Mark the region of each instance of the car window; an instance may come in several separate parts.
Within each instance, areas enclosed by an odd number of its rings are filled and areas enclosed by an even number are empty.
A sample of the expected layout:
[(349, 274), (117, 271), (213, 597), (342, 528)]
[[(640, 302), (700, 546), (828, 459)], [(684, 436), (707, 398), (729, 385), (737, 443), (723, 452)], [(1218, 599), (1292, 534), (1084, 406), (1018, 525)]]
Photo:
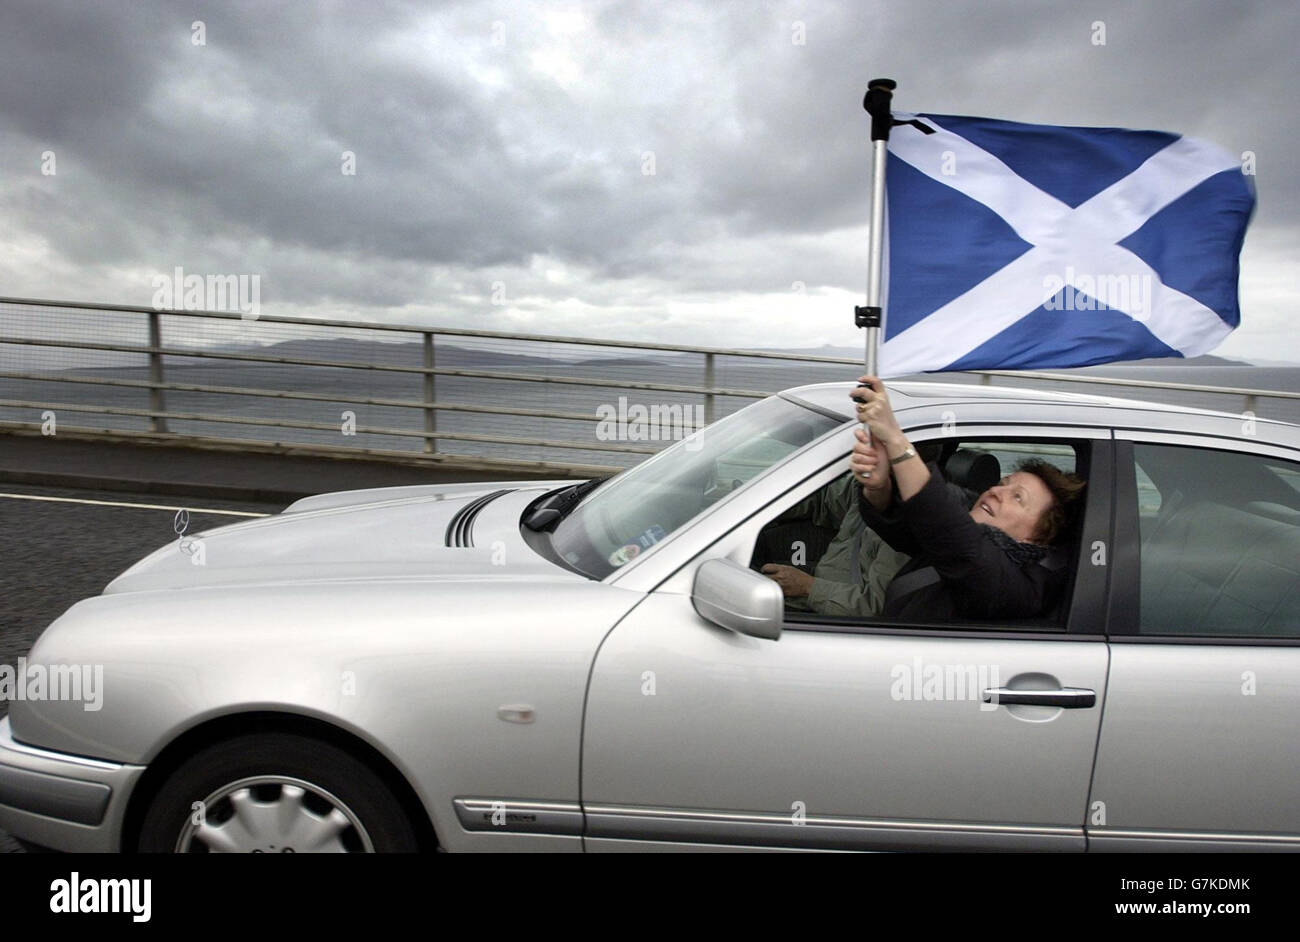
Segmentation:
[(844, 421), (775, 396), (759, 401), (717, 422), (613, 478), (595, 490), (556, 526), (552, 538), (555, 552), (580, 571), (600, 580), (662, 541), (680, 527), (782, 463), (800, 449), (842, 426)]
[[(891, 583), (909, 562), (911, 557), (895, 549), (864, 524), (858, 511), (859, 485), (848, 472), (803, 499), (787, 503), (771, 514), (756, 538), (749, 566), (782, 584), (788, 624), (835, 627), (896, 623), (882, 614)], [(1069, 473), (1079, 468), (1078, 449), (1074, 443), (1055, 441), (962, 441), (947, 438), (917, 445), (922, 458), (935, 463), (949, 482), (969, 492), (969, 499), (1016, 470), (1027, 459), (1042, 459)], [(1063, 626), (1068, 587), (1043, 616), (1026, 620), (1024, 627), (1049, 628)], [(961, 619), (952, 625), (976, 628), (1006, 627), (1010, 622)], [(1077, 533), (1070, 532), (1058, 553), (1060, 558), (1072, 557), (1078, 546)]]
[(1135, 444), (1134, 456), (1139, 483), (1145, 479), (1159, 494), (1154, 513), (1140, 507), (1140, 633), (1155, 635), (1197, 636), (1300, 637), (1300, 488), (1300, 467), (1290, 462), (1240, 453), (1180, 446)]

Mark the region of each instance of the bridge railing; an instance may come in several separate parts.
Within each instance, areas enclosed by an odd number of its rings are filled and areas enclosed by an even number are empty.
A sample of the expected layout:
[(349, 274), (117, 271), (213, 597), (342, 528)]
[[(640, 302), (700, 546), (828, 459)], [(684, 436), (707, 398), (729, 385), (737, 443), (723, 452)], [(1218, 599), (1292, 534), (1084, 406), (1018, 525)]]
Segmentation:
[[(597, 473), (628, 466), (682, 436), (782, 387), (856, 377), (862, 361), (850, 358), (416, 325), (171, 309), (0, 297), (0, 431), (71, 435), (247, 449), (577, 473)], [(1300, 393), (1271, 389), (1188, 384), (1072, 373), (996, 372), (945, 375), (944, 380), (1070, 387), (1078, 384), (1215, 408), (1256, 411), (1264, 404), (1295, 411)]]

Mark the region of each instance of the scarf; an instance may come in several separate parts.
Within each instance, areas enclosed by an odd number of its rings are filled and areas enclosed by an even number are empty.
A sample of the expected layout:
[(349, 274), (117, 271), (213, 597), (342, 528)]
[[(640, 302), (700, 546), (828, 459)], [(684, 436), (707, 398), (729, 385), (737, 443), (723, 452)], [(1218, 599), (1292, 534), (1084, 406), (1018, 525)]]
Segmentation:
[(1017, 541), (998, 528), (985, 524), (978, 524), (985, 537), (989, 539), (1017, 565), (1023, 567), (1040, 562), (1047, 555), (1047, 547), (1037, 544)]

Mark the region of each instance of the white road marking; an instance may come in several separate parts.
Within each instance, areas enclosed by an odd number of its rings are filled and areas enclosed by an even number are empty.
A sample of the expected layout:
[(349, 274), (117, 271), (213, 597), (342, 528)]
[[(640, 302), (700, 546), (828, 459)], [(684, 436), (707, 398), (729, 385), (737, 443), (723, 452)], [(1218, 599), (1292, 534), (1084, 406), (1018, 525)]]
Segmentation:
[(193, 514), (209, 514), (259, 518), (272, 515), (268, 513), (245, 512), (188, 507), (95, 500), (8, 493), (0, 493), (0, 498), (54, 502), (63, 502), (92, 505), (175, 511), (185, 510)]

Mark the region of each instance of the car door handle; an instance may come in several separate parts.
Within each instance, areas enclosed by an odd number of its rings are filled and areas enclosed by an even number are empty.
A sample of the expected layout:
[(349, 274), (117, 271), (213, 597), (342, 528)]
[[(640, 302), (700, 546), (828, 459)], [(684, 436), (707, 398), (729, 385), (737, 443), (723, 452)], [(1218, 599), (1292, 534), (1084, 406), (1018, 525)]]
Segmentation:
[(1096, 702), (1096, 692), (1090, 689), (1068, 687), (1055, 690), (1016, 690), (1005, 688), (989, 688), (982, 691), (983, 702), (1004, 705), (1038, 705), (1065, 708), (1092, 708)]

